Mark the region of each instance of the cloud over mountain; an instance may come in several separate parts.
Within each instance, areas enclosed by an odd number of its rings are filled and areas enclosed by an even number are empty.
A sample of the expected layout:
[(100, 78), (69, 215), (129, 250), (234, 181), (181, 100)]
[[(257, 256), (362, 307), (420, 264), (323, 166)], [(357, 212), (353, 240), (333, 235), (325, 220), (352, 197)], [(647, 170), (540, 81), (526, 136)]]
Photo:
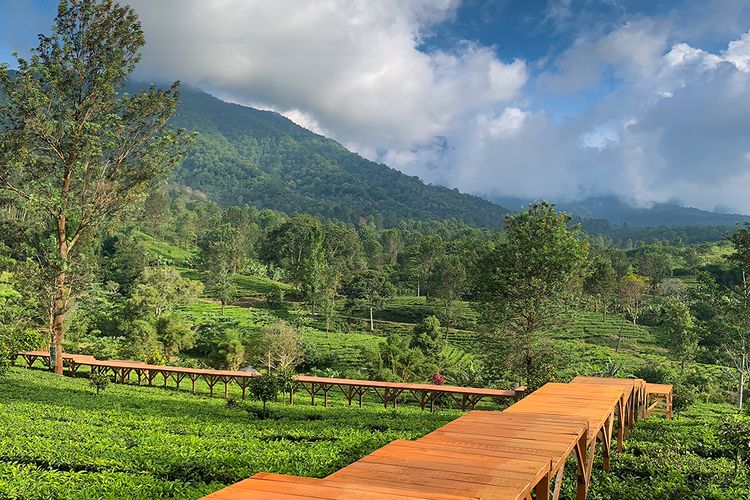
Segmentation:
[[(549, 0), (532, 28), (548, 45), (533, 53), (499, 35), (521, 20), (510, 16), (484, 19), (489, 36), (444, 36), (443, 28), (469, 25), (464, 16), (475, 4), (458, 0), (372, 1), (327, 0), (322, 2), (242, 0), (130, 0), (142, 17), (147, 43), (137, 77), (165, 80), (181, 79), (232, 101), (279, 111), (304, 126), (334, 138), (351, 149), (427, 180), (477, 193), (567, 200), (613, 193), (640, 205), (672, 200), (706, 209), (717, 207), (750, 214), (750, 128), (746, 125), (750, 102), (750, 5), (740, 0), (668, 1), (646, 11), (618, 1), (576, 2)], [(12, 10), (1, 27), (15, 24)], [(8, 32), (0, 37), (10, 48)]]

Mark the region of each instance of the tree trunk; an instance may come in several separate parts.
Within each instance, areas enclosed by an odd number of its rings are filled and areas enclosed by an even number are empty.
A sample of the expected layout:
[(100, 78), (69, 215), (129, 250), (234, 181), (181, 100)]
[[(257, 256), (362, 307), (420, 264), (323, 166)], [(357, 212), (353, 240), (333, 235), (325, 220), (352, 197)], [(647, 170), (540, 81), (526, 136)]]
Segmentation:
[(420, 297), (420, 283), (421, 282), (417, 281), (417, 297)]
[(64, 332), (65, 308), (65, 300), (64, 296), (65, 290), (65, 271), (60, 271), (55, 280), (55, 289), (53, 305), (53, 328), (51, 352), (51, 367), (54, 367), (55, 374), (59, 375), (63, 375), (62, 343)]
[[(745, 379), (745, 372), (744, 368), (739, 371), (739, 383), (738, 404), (738, 408), (740, 412), (742, 412), (743, 406), (744, 391)], [(743, 354), (743, 365), (745, 360), (745, 356)]]
[(224, 316), (225, 314), (225, 309), (226, 303), (223, 299), (221, 302), (221, 315)]
[(373, 308), (374, 307), (370, 306), (370, 330), (371, 332), (374, 331), (374, 325), (373, 312)]

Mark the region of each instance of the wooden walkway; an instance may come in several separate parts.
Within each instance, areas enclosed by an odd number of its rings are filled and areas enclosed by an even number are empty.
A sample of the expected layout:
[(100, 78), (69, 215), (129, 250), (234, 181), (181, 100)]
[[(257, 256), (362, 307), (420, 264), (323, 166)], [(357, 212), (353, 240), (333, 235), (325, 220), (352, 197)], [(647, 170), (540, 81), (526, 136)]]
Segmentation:
[(654, 384), (648, 383), (645, 390), (647, 395), (647, 404), (645, 410), (646, 416), (650, 416), (653, 413), (659, 413), (664, 414), (667, 419), (672, 419), (672, 408), (673, 394), (671, 385), (661, 384)]
[[(369, 391), (377, 395), (386, 407), (405, 395), (412, 395), (421, 408), (432, 407), (438, 394), (448, 394), (464, 409), (472, 408), (483, 398), (512, 399), (516, 402), (504, 411), (471, 411), (416, 441), (396, 440), (323, 479), (260, 473), (203, 498), (209, 500), (280, 499), (464, 499), (469, 498), (527, 500), (558, 499), (567, 459), (574, 456), (576, 462), (577, 500), (584, 500), (588, 493), (597, 445), (601, 446), (604, 470), (608, 470), (614, 429), (617, 424), (617, 449), (621, 452), (623, 440), (639, 418), (658, 412), (671, 419), (672, 386), (648, 383), (639, 379), (577, 377), (569, 384), (549, 383), (522, 399), (523, 390), (511, 391), (300, 376), (295, 376), (289, 403), (294, 401), (294, 389), (301, 388), (309, 394), (313, 403), (321, 395), (326, 405), (330, 389), (339, 388), (350, 404)], [(151, 382), (160, 374), (165, 386), (170, 378), (178, 385), (185, 378), (191, 379), (194, 392), (196, 379), (204, 378), (213, 394), (213, 386), (223, 381), (225, 396), (232, 381), (245, 390), (255, 373), (162, 366), (124, 360), (101, 361), (89, 356), (64, 354), (65, 365), (72, 374), (81, 366), (90, 366), (93, 371), (112, 374), (117, 382), (126, 383), (135, 372), (138, 384)], [(39, 359), (49, 367), (49, 353), (41, 351), (20, 353), (30, 368)]]
[[(364, 396), (369, 393), (378, 397), (385, 407), (392, 405), (395, 409), (398, 398), (413, 397), (422, 409), (434, 407), (437, 397), (444, 394), (450, 396), (463, 411), (473, 409), (482, 399), (517, 401), (524, 396), (525, 388), (510, 390), (464, 387), (444, 385), (400, 383), (320, 377), (299, 375), (294, 377), (289, 396), (290, 403), (294, 402), (295, 391), (300, 388), (310, 394), (311, 404), (315, 404), (316, 397), (322, 397), (324, 406), (328, 404), (329, 391), (336, 388), (342, 392), (351, 406), (356, 397), (361, 407)], [(169, 380), (173, 381), (177, 391), (186, 379), (191, 382), (191, 390), (195, 394), (196, 382), (201, 379), (209, 386), (209, 393), (213, 396), (215, 385), (223, 384), (224, 397), (228, 398), (229, 387), (234, 383), (241, 389), (242, 399), (246, 399), (246, 391), (252, 378), (258, 376), (258, 372), (251, 372), (205, 369), (146, 364), (142, 362), (126, 360), (98, 360), (91, 356), (63, 353), (64, 364), (70, 374), (75, 374), (81, 366), (89, 366), (92, 371), (111, 374), (116, 383), (128, 383), (134, 374), (137, 385), (145, 384), (151, 386), (161, 377), (162, 386), (167, 387)], [(39, 360), (49, 369), (50, 359), (48, 351), (29, 351), (18, 354), (30, 368)]]
[(549, 383), (503, 411), (472, 411), (415, 441), (396, 440), (323, 479), (314, 479), (262, 473), (207, 496), (205, 500), (304, 498), (469, 498), (526, 500), (559, 499), (566, 460), (572, 456), (576, 459), (577, 500), (584, 500), (588, 493), (597, 444), (601, 445), (604, 469), (608, 470), (614, 426), (617, 420), (618, 449), (622, 450), (622, 440), (638, 419), (648, 413), (647, 403), (651, 396), (665, 395), (667, 402), (671, 397), (671, 386), (654, 386), (641, 380), (578, 377), (570, 384)]

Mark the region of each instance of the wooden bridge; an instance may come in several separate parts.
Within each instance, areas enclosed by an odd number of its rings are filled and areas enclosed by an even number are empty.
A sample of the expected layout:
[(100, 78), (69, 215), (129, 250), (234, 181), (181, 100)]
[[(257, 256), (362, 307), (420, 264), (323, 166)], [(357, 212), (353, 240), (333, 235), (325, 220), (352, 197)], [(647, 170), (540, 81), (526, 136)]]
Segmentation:
[[(549, 383), (522, 399), (524, 388), (509, 391), (420, 384), (393, 383), (305, 376), (295, 376), (290, 393), (290, 404), (296, 388), (303, 388), (311, 397), (322, 396), (326, 405), (330, 389), (340, 389), (351, 404), (356, 397), (361, 405), (363, 395), (369, 391), (377, 395), (386, 407), (406, 395), (412, 395), (421, 408), (432, 407), (438, 394), (448, 394), (464, 409), (473, 408), (482, 398), (511, 399), (516, 402), (504, 411), (472, 411), (415, 441), (397, 440), (323, 479), (261, 473), (207, 496), (205, 500), (281, 499), (464, 499), (468, 498), (540, 500), (559, 497), (566, 460), (573, 455), (576, 461), (577, 499), (582, 500), (587, 496), (597, 446), (601, 446), (604, 470), (608, 470), (615, 428), (618, 451), (622, 451), (622, 442), (639, 418), (660, 412), (671, 418), (672, 387), (636, 379), (577, 377), (569, 384)], [(134, 373), (138, 383), (152, 385), (155, 378), (161, 375), (165, 387), (171, 378), (179, 390), (180, 381), (191, 380), (193, 392), (198, 379), (206, 380), (212, 394), (215, 385), (222, 381), (226, 397), (229, 384), (236, 383), (244, 392), (256, 373), (163, 366), (125, 360), (98, 360), (90, 356), (63, 354), (64, 364), (73, 375), (80, 366), (90, 366), (92, 371), (111, 374), (117, 382), (126, 383)], [(49, 352), (32, 351), (19, 354), (30, 368), (38, 359), (50, 367)]]
[[(319, 377), (299, 375), (294, 377), (290, 389), (290, 403), (294, 402), (295, 390), (302, 389), (310, 395), (312, 405), (317, 397), (322, 397), (324, 406), (328, 404), (329, 392), (333, 389), (340, 390), (351, 406), (356, 397), (361, 407), (364, 396), (369, 393), (375, 395), (387, 407), (390, 403), (395, 409), (398, 398), (413, 397), (422, 410), (429, 406), (432, 410), (439, 395), (446, 395), (453, 399), (462, 410), (473, 409), (482, 399), (518, 401), (524, 394), (525, 388), (521, 387), (513, 390), (462, 387), (445, 385), (398, 383), (376, 381)], [(229, 387), (234, 383), (241, 389), (242, 399), (246, 399), (246, 391), (252, 378), (260, 375), (256, 372), (203, 369), (150, 364), (127, 360), (98, 360), (92, 356), (63, 353), (64, 365), (70, 374), (75, 374), (81, 366), (89, 366), (93, 372), (111, 374), (115, 383), (127, 383), (133, 377), (138, 385), (144, 384), (151, 386), (160, 381), (166, 388), (171, 379), (178, 391), (184, 380), (189, 380), (194, 394), (197, 380), (203, 380), (207, 385), (212, 396), (216, 385), (222, 384), (225, 398), (229, 395)], [(30, 351), (17, 354), (31, 367), (39, 361), (50, 368), (50, 357), (48, 351)]]
[(325, 478), (319, 479), (262, 473), (206, 496), (204, 500), (284, 499), (464, 499), (468, 498), (526, 500), (559, 499), (566, 460), (573, 455), (576, 461), (577, 499), (582, 500), (587, 497), (597, 444), (602, 447), (603, 469), (609, 470), (610, 449), (617, 420), (617, 450), (622, 451), (622, 441), (638, 419), (647, 415), (656, 395), (662, 400), (671, 401), (671, 386), (653, 386), (640, 379), (578, 377), (568, 384), (549, 383), (503, 411), (472, 411), (415, 441), (397, 440)]

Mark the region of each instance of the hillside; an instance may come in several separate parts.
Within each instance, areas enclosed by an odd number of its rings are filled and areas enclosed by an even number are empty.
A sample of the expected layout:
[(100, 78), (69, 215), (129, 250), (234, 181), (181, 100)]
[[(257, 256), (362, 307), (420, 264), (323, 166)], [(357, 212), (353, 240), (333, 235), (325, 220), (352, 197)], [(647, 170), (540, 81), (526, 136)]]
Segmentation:
[(196, 88), (184, 86), (178, 111), (173, 120), (174, 125), (200, 133), (195, 148), (176, 174), (177, 181), (203, 192), (224, 206), (251, 203), (261, 208), (271, 208), (289, 213), (302, 212), (348, 221), (355, 221), (364, 218), (386, 226), (396, 225), (401, 219), (438, 220), (453, 218), (481, 227), (496, 227), (500, 225), (507, 210), (486, 200), (442, 187), (424, 184), (419, 178), (408, 176), (384, 165), (375, 163), (349, 151), (336, 142), (305, 129), (276, 113), (224, 102)]
[[(733, 226), (738, 223), (745, 222), (750, 222), (750, 215), (711, 212), (690, 207), (686, 207), (671, 203), (658, 203), (650, 207), (635, 207), (614, 196), (590, 197), (581, 201), (569, 202), (556, 202), (557, 207), (561, 210), (569, 212), (581, 219), (604, 220), (613, 225), (625, 225), (633, 227), (651, 227), (666, 226), (670, 227), (705, 226)], [(496, 197), (492, 200), (514, 210), (526, 205), (535, 200), (509, 197)]]

